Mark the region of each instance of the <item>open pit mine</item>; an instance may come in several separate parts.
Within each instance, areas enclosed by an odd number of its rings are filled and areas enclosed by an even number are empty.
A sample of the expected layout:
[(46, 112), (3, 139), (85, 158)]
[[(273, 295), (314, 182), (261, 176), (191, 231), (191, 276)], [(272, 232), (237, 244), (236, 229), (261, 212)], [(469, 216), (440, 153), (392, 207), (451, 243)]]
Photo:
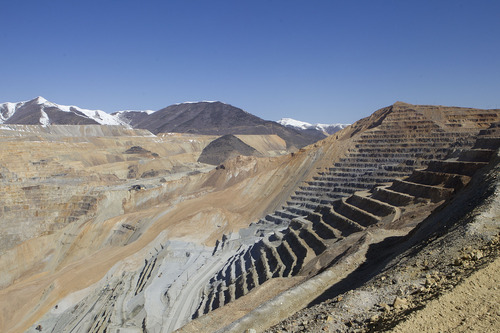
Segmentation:
[[(89, 332), (93, 333), (186, 332), (376, 331), (395, 328), (434, 299), (454, 291), (456, 286), (496, 260), (499, 254), (500, 212), (500, 111), (441, 106), (413, 105), (397, 102), (319, 141), (299, 149), (277, 134), (239, 134), (157, 133), (124, 125), (34, 125), (2, 124), (0, 132), (0, 332)], [(500, 324), (497, 316), (487, 327)], [(491, 298), (500, 299), (496, 290)]]

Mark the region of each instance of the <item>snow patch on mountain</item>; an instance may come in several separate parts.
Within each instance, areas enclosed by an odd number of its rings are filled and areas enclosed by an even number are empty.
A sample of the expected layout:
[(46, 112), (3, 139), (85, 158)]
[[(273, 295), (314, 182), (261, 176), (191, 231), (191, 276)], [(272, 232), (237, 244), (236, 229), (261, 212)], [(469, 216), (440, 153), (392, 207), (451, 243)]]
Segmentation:
[(187, 101), (180, 103), (176, 103), (172, 105), (175, 105), (189, 104), (204, 103), (216, 103), (220, 101), (214, 101), (204, 100), (202, 101)]
[(41, 104), (50, 103), (55, 105), (55, 104), (50, 102), (41, 96), (39, 96), (35, 98), (35, 102), (38, 102), (36, 103)]
[(0, 123), (2, 123), (12, 116), (15, 112), (18, 105), (20, 105), (24, 104), (24, 102), (14, 103), (8, 102), (6, 103), (0, 104)]
[(309, 123), (297, 120), (290, 118), (283, 118), (277, 121), (277, 122), (282, 125), (285, 126), (292, 127), (305, 130), (306, 129), (311, 128), (313, 125)]
[(113, 113), (113, 115), (118, 115), (126, 113), (136, 112), (139, 113), (147, 113), (145, 114), (149, 115), (155, 112), (154, 110), (121, 110), (123, 111), (118, 111)]
[(127, 124), (113, 116), (101, 110), (92, 110), (80, 108), (76, 106), (71, 106), (61, 105), (48, 101), (40, 96), (36, 98), (37, 102), (45, 107), (54, 107), (59, 109), (65, 112), (72, 112), (74, 113), (79, 112), (86, 116), (86, 117), (91, 119), (102, 125), (117, 125), (128, 126)]
[(49, 125), (50, 125), (50, 120), (47, 114), (42, 110), (41, 113), (40, 124), (45, 127)]
[(123, 111), (118, 111), (111, 114), (112, 116), (125, 123), (133, 127), (139, 122), (143, 119), (154, 113), (156, 111), (150, 110), (121, 110)]
[(281, 125), (288, 127), (295, 128), (301, 130), (317, 130), (325, 133), (330, 135), (340, 130), (345, 128), (351, 124), (342, 124), (338, 123), (332, 124), (320, 124), (322, 123), (313, 124), (306, 122), (289, 118), (283, 118), (277, 121)]

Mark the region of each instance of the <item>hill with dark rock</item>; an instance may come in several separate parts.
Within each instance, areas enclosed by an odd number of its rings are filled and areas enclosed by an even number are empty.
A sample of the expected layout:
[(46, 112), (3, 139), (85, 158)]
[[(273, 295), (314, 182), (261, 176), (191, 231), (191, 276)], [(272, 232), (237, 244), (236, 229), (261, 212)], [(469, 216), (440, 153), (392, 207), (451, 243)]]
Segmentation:
[(286, 141), (289, 148), (294, 146), (300, 148), (313, 143), (319, 139), (316, 133), (314, 136), (307, 133), (302, 133), (294, 129), (288, 128), (272, 121), (267, 121), (262, 119), (231, 105), (220, 102), (199, 102), (195, 103), (185, 103), (172, 105), (151, 114), (135, 125), (136, 128), (147, 129), (154, 133), (168, 132), (202, 134), (210, 135), (243, 134), (276, 134)]
[(239, 155), (248, 156), (253, 156), (258, 155), (257, 150), (242, 141), (238, 138), (233, 135), (229, 134), (221, 137), (211, 142), (208, 146), (204, 148), (199, 158), (198, 157), (198, 162), (215, 165), (218, 165), (227, 160), (235, 157)]

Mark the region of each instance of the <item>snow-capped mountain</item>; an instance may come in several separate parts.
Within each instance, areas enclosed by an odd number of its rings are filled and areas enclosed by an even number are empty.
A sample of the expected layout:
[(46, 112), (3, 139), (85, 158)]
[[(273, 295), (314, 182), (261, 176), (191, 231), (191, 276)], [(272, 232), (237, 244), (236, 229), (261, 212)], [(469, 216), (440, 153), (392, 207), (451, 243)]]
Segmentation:
[(293, 128), (300, 130), (316, 130), (324, 133), (330, 135), (340, 130), (345, 128), (351, 124), (342, 124), (338, 123), (334, 124), (310, 124), (310, 123), (297, 120), (290, 118), (283, 118), (277, 121), (281, 125), (288, 127)]
[(76, 106), (66, 106), (53, 103), (40, 96), (32, 100), (24, 102), (12, 103), (6, 103), (0, 104), (0, 123), (11, 124), (40, 125), (45, 126), (53, 124), (71, 125), (82, 124), (109, 125), (118, 125), (130, 127), (127, 123), (112, 115), (100, 110), (93, 110), (83, 109)]
[(133, 127), (142, 121), (150, 115), (156, 111), (150, 110), (125, 110), (123, 111), (118, 111), (111, 114), (111, 115), (115, 117), (119, 120), (123, 122), (128, 124)]

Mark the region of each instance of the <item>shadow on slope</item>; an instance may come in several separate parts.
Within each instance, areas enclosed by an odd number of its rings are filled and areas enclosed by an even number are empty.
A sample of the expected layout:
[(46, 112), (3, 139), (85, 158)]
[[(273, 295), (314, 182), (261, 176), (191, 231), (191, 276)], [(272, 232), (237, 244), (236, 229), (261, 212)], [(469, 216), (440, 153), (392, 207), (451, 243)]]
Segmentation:
[[(438, 246), (442, 247), (446, 244), (451, 244), (455, 247), (471, 244), (471, 236), (467, 237), (467, 230), (475, 228), (470, 225), (473, 220), (476, 208), (486, 202), (493, 200), (496, 185), (495, 176), (500, 170), (500, 156), (497, 155), (489, 165), (481, 170), (477, 174), (465, 188), (443, 205), (439, 206), (432, 214), (405, 236), (387, 238), (381, 242), (370, 245), (366, 255), (366, 261), (342, 281), (332, 286), (320, 296), (307, 306), (310, 307), (332, 299), (345, 292), (359, 288), (376, 276), (396, 266), (403, 258), (411, 258), (422, 254), (430, 244), (438, 242)], [(342, 258), (338, 258), (331, 263), (333, 265)], [(484, 234), (476, 237), (484, 238)]]

